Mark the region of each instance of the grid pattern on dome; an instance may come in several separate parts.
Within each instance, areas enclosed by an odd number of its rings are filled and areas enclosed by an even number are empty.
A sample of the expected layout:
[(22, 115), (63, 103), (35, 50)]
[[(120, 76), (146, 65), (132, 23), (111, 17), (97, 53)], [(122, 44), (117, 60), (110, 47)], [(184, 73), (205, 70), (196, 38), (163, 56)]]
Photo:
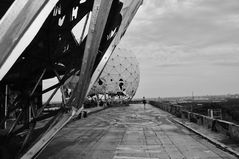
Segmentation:
[(124, 49), (117, 48), (113, 53), (110, 58), (102, 72), (99, 78), (94, 85), (91, 91), (90, 90), (90, 94), (115, 94), (115, 95), (120, 93), (123, 94), (129, 98), (132, 98), (136, 92), (137, 89), (139, 84), (140, 76), (139, 69), (139, 65), (137, 60), (134, 54), (128, 50)]

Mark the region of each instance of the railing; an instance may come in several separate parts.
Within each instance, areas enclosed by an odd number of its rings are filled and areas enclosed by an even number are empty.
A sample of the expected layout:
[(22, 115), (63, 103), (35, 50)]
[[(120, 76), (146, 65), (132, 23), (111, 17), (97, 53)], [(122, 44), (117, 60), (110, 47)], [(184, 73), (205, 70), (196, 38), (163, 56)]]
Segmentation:
[(237, 125), (233, 123), (222, 120), (216, 119), (203, 115), (191, 112), (185, 109), (183, 106), (179, 105), (173, 105), (169, 103), (164, 103), (153, 101), (149, 101), (149, 104), (168, 112), (180, 118), (185, 119), (191, 122), (195, 123), (204, 127), (211, 130), (212, 131), (224, 134), (232, 138), (239, 140), (239, 125)]

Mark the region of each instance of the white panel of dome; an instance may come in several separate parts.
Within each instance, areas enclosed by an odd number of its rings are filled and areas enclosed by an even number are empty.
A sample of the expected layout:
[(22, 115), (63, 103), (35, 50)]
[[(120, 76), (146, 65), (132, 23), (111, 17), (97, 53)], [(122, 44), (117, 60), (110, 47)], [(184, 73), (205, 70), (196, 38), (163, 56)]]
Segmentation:
[[(117, 48), (113, 53), (108, 61), (99, 78), (94, 85), (91, 91), (90, 92), (94, 94), (112, 94), (119, 95), (119, 93), (124, 95), (127, 99), (129, 98), (131, 99), (134, 95), (138, 87), (139, 83), (139, 76), (140, 78), (139, 67), (138, 62), (134, 54), (130, 51), (125, 49), (121, 49)], [(103, 82), (104, 84), (99, 85), (99, 81)]]

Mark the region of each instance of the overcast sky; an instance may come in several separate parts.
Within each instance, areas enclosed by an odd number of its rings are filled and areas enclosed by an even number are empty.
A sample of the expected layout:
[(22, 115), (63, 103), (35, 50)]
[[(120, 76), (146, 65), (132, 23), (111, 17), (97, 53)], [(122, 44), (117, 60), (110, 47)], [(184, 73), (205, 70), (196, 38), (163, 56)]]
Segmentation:
[(120, 47), (131, 49), (136, 55), (139, 61), (141, 74), (140, 84), (136, 94), (136, 98), (144, 96), (149, 97), (184, 96), (190, 96), (194, 91), (194, 95), (211, 95), (216, 94), (239, 93), (239, 0), (144, 0), (143, 4), (137, 13), (120, 43)]

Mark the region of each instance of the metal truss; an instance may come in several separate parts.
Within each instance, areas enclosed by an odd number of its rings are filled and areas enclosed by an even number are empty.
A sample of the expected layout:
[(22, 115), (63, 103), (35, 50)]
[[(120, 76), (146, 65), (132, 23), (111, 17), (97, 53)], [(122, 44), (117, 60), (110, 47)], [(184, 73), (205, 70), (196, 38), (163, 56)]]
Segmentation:
[[(0, 104), (4, 105), (6, 109), (3, 116), (0, 115), (0, 127), (2, 124), (4, 129), (0, 129), (0, 158), (32, 158), (38, 154), (50, 141), (54, 135), (82, 110), (82, 105), (87, 93), (90, 83), (98, 76), (101, 69), (97, 67), (102, 59), (109, 57), (125, 32), (136, 11), (142, 2), (141, 0), (89, 0), (84, 1), (80, 0), (54, 0), (50, 1), (46, 0), (15, 0), (10, 8), (0, 21), (0, 27), (4, 26), (4, 29), (0, 31), (0, 50), (2, 54), (0, 58)], [(79, 80), (69, 99), (66, 99), (63, 86), (68, 79), (74, 76), (78, 76)], [(62, 93), (62, 104), (52, 111), (46, 111), (50, 104), (59, 89)], [(58, 81), (47, 88), (43, 89), (43, 80), (47, 79), (57, 77)], [(79, 40), (73, 35), (72, 31), (79, 23), (83, 24)], [(44, 104), (42, 101), (42, 96), (47, 93), (50, 94)], [(11, 114), (15, 114), (15, 118), (10, 120)], [(102, 67), (107, 60), (99, 65)], [(89, 20), (89, 28), (86, 27)], [(125, 3), (126, 1), (130, 1), (130, 3)], [(131, 6), (124, 5), (124, 3)]]

